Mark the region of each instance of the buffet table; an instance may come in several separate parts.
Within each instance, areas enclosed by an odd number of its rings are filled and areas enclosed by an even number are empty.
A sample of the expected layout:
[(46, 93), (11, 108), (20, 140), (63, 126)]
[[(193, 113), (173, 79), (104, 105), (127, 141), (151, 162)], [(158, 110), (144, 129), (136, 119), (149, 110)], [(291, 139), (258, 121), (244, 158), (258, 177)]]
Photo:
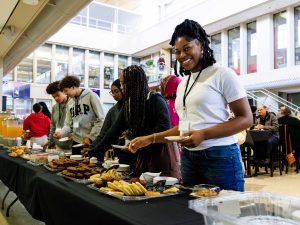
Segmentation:
[(42, 167), (35, 167), (26, 163), (26, 160), (19, 158), (11, 158), (5, 151), (0, 151), (0, 178), (5, 185), (16, 194), (21, 202), (32, 216), (36, 219), (43, 221), (48, 225), (62, 225), (73, 224), (71, 225), (94, 224), (151, 225), (197, 225), (204, 224), (203, 216), (188, 208), (188, 202), (191, 198), (185, 195), (154, 199), (146, 201), (132, 202), (125, 202), (102, 194), (90, 189), (85, 185), (70, 181), (48, 171)]

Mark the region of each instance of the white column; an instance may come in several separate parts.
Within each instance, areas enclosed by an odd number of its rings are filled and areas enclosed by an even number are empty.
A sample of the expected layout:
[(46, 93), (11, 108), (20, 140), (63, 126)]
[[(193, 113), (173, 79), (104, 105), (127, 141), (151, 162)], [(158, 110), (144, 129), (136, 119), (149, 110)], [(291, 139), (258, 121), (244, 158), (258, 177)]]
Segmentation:
[(247, 28), (246, 23), (241, 23), (240, 26), (240, 75), (247, 74)]
[(52, 47), (52, 52), (51, 67), (51, 82), (54, 82), (55, 81), (56, 73), (56, 68), (55, 70), (56, 62), (55, 64), (56, 60), (55, 59), (56, 45), (53, 44)]
[(288, 7), (287, 10), (287, 48), (287, 67), (290, 67), (295, 65), (295, 47), (294, 22), (294, 8), (292, 7)]
[(128, 56), (128, 58), (127, 63), (128, 61), (127, 66), (128, 66), (132, 65), (132, 56)]
[(228, 32), (227, 30), (223, 30), (221, 33), (221, 62), (222, 66), (223, 66), (227, 67), (228, 65)]
[(16, 83), (17, 79), (17, 70), (18, 66), (17, 66), (13, 69), (12, 73), (13, 71), (13, 81), (15, 81)]
[(69, 50), (69, 61), (68, 64), (69, 62), (68, 70), (68, 74), (66, 75), (72, 75), (74, 74), (73, 67), (73, 47), (70, 47)]
[(257, 18), (257, 24), (256, 22), (257, 28), (257, 71), (260, 73), (264, 71), (269, 71), (274, 69), (274, 37), (273, 20), (273, 16), (272, 14), (268, 14), (261, 17)]
[(36, 51), (34, 51), (33, 54), (33, 79), (32, 83), (36, 83), (37, 79), (37, 62)]
[(86, 49), (85, 52), (85, 57), (84, 55), (85, 59), (84, 57), (85, 63), (85, 67), (84, 76), (85, 74), (84, 79), (84, 86), (87, 87), (89, 86), (89, 56), (88, 58), (89, 54), (89, 50)]
[(100, 52), (100, 92), (104, 90), (104, 52)]
[(0, 104), (1, 108), (0, 108), (1, 110), (0, 111), (4, 110), (2, 108), (2, 98), (3, 94), (2, 96), (3, 90), (3, 78), (4, 74), (3, 69), (3, 58), (0, 58)]
[(114, 71), (114, 79), (113, 80), (119, 79), (118, 78), (118, 55), (116, 55), (118, 54), (114, 55), (114, 67), (113, 65)]

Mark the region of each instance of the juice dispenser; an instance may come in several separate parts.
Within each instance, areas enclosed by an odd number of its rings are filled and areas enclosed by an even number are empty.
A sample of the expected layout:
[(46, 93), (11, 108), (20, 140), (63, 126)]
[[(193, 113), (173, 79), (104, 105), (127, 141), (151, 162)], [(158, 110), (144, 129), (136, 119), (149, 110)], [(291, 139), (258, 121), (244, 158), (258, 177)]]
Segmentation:
[(5, 120), (8, 116), (8, 113), (6, 112), (0, 112), (0, 148), (2, 148), (4, 144), (4, 134), (6, 133), (5, 124)]
[(23, 120), (13, 116), (6, 119), (7, 130), (6, 133), (8, 141), (8, 146), (12, 146), (15, 145), (16, 139), (17, 137), (21, 137), (23, 132)]

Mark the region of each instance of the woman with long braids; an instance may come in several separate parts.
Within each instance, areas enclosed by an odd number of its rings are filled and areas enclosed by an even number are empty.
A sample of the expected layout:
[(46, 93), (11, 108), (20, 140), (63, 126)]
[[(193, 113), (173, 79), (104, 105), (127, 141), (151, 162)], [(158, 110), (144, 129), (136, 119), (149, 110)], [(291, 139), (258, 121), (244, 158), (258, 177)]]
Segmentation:
[[(124, 105), (116, 121), (107, 132), (105, 136), (101, 140), (101, 142), (91, 148), (89, 152), (89, 156), (98, 156), (102, 151), (106, 151), (115, 140), (125, 131), (127, 139), (131, 140), (139, 136), (150, 135), (170, 129), (170, 123), (168, 107), (164, 98), (159, 93), (153, 93), (149, 91), (148, 82), (145, 73), (141, 67), (133, 65), (126, 68), (120, 76), (120, 80), (124, 94)], [(134, 170), (137, 176), (143, 172), (162, 172), (162, 175), (169, 176), (178, 177), (179, 170), (174, 153), (166, 144), (154, 143), (146, 147), (140, 149), (137, 153), (136, 165)]]
[[(244, 182), (240, 152), (233, 135), (251, 126), (252, 122), (252, 117), (245, 91), (239, 83), (237, 79), (237, 75), (230, 69), (215, 65), (215, 60), (212, 51), (209, 46), (208, 36), (203, 28), (195, 21), (187, 19), (176, 27), (171, 39), (170, 44), (175, 47), (175, 52), (176, 58), (181, 66), (181, 70), (188, 76), (178, 85), (175, 107), (180, 119), (179, 126), (173, 128), (165, 131), (137, 138), (131, 141), (129, 148), (132, 152), (140, 151), (139, 149), (153, 143), (167, 143), (165, 137), (180, 135), (178, 139), (184, 147), (182, 156), (181, 167), (181, 174), (185, 185), (191, 186), (197, 184), (204, 183), (217, 185), (224, 189), (231, 190), (244, 191)], [(228, 105), (235, 115), (234, 119), (228, 121), (229, 111)]]

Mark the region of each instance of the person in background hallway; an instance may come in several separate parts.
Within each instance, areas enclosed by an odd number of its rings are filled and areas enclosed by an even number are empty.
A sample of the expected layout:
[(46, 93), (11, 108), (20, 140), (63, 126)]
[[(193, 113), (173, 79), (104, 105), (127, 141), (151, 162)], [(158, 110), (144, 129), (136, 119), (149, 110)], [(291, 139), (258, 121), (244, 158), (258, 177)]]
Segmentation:
[[(181, 70), (187, 77), (178, 85), (175, 107), (180, 119), (179, 126), (163, 132), (158, 132), (145, 136), (136, 138), (130, 142), (129, 149), (133, 152), (138, 152), (140, 148), (144, 147), (152, 143), (164, 143), (168, 141), (164, 137), (181, 135), (185, 138), (179, 137), (179, 142), (184, 146), (183, 151), (181, 165), (181, 173), (184, 185), (191, 186), (202, 183), (218, 185), (223, 189), (240, 191), (244, 191), (244, 180), (240, 150), (233, 135), (251, 126), (252, 122), (252, 117), (250, 108), (245, 90), (239, 82), (236, 74), (230, 69), (214, 65), (215, 61), (208, 36), (203, 28), (197, 22), (187, 19), (176, 27), (171, 39), (170, 43), (174, 48), (176, 58), (181, 66)], [(233, 119), (228, 122), (229, 112), (228, 104), (235, 116)]]
[(49, 137), (49, 141), (44, 145), (44, 148), (50, 147), (49, 148), (55, 147), (60, 150), (67, 151), (67, 150), (71, 150), (72, 146), (72, 141), (64, 141), (66, 142), (59, 141), (53, 137), (53, 135), (56, 131), (60, 131), (64, 125), (65, 117), (66, 119), (67, 108), (67, 104), (70, 98), (62, 92), (59, 88), (59, 81), (55, 81), (55, 82), (49, 84), (46, 89), (47, 94), (51, 95), (57, 103), (52, 107), (51, 125)]
[(277, 116), (277, 120), (278, 119), (283, 116), (284, 116), (284, 110), (287, 108), (283, 105), (281, 105), (280, 107), (279, 105), (279, 109), (278, 112), (276, 116)]
[(45, 115), (42, 112), (42, 107), (39, 103), (35, 103), (33, 106), (33, 110), (34, 112), (29, 115), (24, 121), (23, 126), (23, 130), (25, 131), (30, 130), (28, 138), (29, 137), (32, 144), (35, 143), (43, 146), (48, 140), (48, 136), (50, 128), (50, 124), (51, 122), (49, 118)]
[(178, 126), (179, 120), (178, 114), (176, 113), (175, 108), (176, 91), (178, 86), (181, 81), (181, 79), (174, 75), (169, 75), (162, 80), (160, 85), (161, 89), (161, 93), (165, 98), (167, 101), (168, 106), (169, 110), (171, 125), (172, 127), (177, 126)]
[[(96, 138), (100, 132), (104, 119), (105, 115), (100, 99), (97, 94), (93, 92), (89, 89), (80, 87), (80, 81), (78, 77), (74, 76), (67, 76), (61, 80), (59, 86), (60, 90), (64, 92), (68, 96), (71, 98), (67, 106), (67, 111), (66, 118), (64, 123), (64, 127), (59, 132), (55, 132), (53, 136), (55, 138), (59, 138), (69, 136), (71, 135), (73, 140), (72, 154), (79, 154), (83, 147), (88, 147)], [(73, 146), (78, 144), (82, 144), (84, 146), (77, 147)]]
[(38, 102), (38, 105), (39, 103), (42, 107), (42, 113), (48, 117), (50, 120), (51, 118), (51, 114), (48, 108), (48, 107), (45, 102)]
[(272, 113), (267, 111), (267, 107), (262, 105), (258, 107), (258, 113), (259, 115), (256, 121), (256, 126), (253, 128), (258, 129), (269, 130), (273, 132), (273, 135), (269, 138), (267, 142), (266, 157), (265, 164), (269, 164), (270, 162), (271, 153), (273, 148), (278, 145), (279, 138), (278, 129), (278, 121), (275, 114)]

